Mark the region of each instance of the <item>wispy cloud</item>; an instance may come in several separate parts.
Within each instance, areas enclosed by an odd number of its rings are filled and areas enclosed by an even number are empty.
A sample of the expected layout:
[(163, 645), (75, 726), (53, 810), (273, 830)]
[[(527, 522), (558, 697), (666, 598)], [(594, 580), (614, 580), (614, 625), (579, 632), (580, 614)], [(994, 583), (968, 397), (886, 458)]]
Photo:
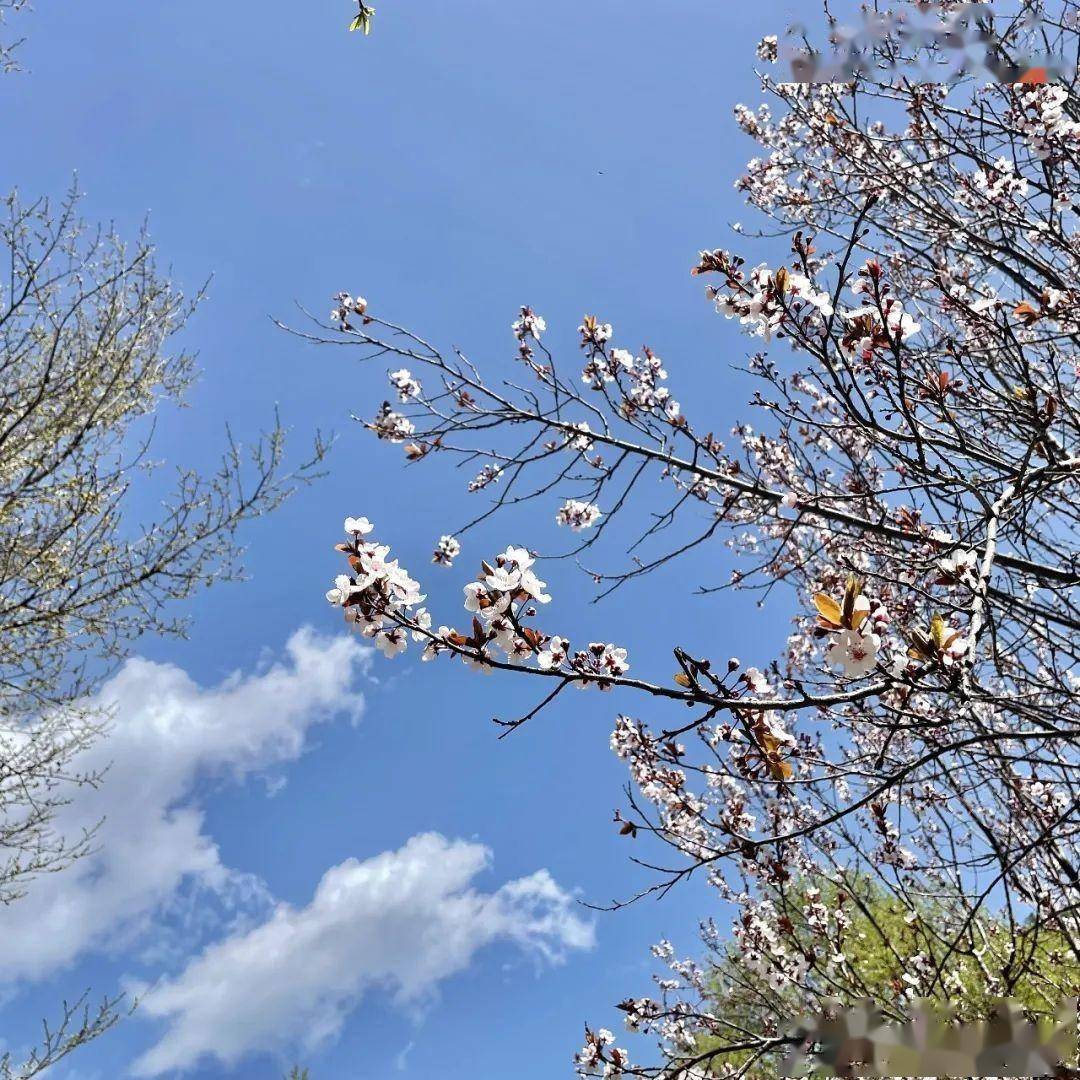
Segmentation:
[(142, 1000), (141, 1015), (168, 1023), (159, 1041), (135, 1063), (136, 1075), (151, 1076), (195, 1066), (211, 1057), (229, 1066), (251, 1051), (302, 1045), (310, 1049), (338, 1034), (346, 1017), (370, 990), (377, 987), (400, 1005), (414, 1005), (430, 997), (442, 981), (467, 968), (481, 949), (498, 941), (508, 942), (548, 963), (560, 962), (568, 951), (593, 946), (593, 926), (577, 912), (572, 898), (543, 870), (486, 893), (475, 890), (473, 880), (490, 866), (491, 852), (481, 844), (448, 840), (434, 833), (415, 836), (399, 849), (361, 861), (350, 859), (326, 872), (307, 907), (280, 904), (264, 924), (210, 946), (175, 979), (158, 986)]
[[(102, 689), (97, 703), (112, 710), (111, 734), (79, 760), (81, 770), (107, 770), (100, 789), (78, 788), (57, 823), (59, 831), (73, 833), (102, 820), (95, 852), (64, 872), (32, 881), (27, 899), (0, 911), (0, 980), (41, 979), (92, 950), (130, 943), (164, 908), (183, 906), (186, 894), (260, 898), (261, 882), (224, 867), (213, 839), (205, 832), (200, 779), (221, 774), (242, 777), (293, 760), (302, 753), (309, 728), (338, 715), (358, 720), (364, 703), (355, 683), (371, 651), (351, 637), (324, 638), (305, 628), (290, 637), (282, 658), (250, 674), (236, 673), (214, 687), (201, 687), (177, 666), (130, 659)], [(261, 896), (264, 909), (273, 902)]]
[(403, 1072), (407, 1070), (407, 1062), (408, 1056), (411, 1052), (414, 1046), (414, 1042), (410, 1041), (397, 1053), (394, 1063), (396, 1071)]

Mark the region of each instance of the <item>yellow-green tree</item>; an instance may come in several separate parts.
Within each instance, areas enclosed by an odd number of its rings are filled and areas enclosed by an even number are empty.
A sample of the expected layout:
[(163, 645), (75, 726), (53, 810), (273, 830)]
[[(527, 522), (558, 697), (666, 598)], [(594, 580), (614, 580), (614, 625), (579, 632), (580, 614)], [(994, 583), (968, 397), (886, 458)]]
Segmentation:
[(710, 965), (701, 1011), (712, 1034), (697, 1040), (696, 1050), (705, 1074), (720, 1077), (738, 1074), (752, 1080), (775, 1077), (788, 1044), (785, 1040), (801, 1017), (816, 1014), (828, 998), (848, 1005), (867, 998), (893, 1019), (902, 1020), (916, 999), (952, 1008), (960, 1019), (983, 1019), (1001, 997), (1016, 999), (1035, 1016), (1052, 1017), (1062, 999), (1080, 995), (1080, 967), (1063, 928), (1021, 922), (1010, 926), (1009, 913), (979, 913), (972, 919), (967, 905), (911, 888), (899, 895), (887, 892), (868, 878), (858, 878), (841, 885), (829, 880), (803, 880), (775, 889), (770, 899), (742, 920), (733, 939), (718, 947)]
[[(130, 243), (80, 220), (75, 193), (59, 205), (8, 196), (0, 205), (0, 570), (0, 904), (18, 902), (35, 876), (62, 870), (90, 850), (95, 822), (75, 836), (58, 833), (55, 815), (74, 787), (98, 782), (79, 767), (82, 751), (106, 732), (109, 717), (85, 704), (103, 676), (142, 634), (181, 634), (185, 624), (175, 605), (205, 586), (238, 574), (237, 530), (243, 523), (276, 507), (323, 453), (317, 444), (312, 462), (289, 475), (283, 468), (284, 433), (280, 424), (246, 450), (226, 437), (221, 458), (208, 473), (181, 466), (158, 496), (158, 511), (133, 517), (136, 492), (147, 502), (155, 414), (168, 405), (181, 405), (196, 372), (193, 358), (174, 343), (193, 305), (155, 265), (153, 249), (145, 235)], [(22, 1063), (0, 1053), (0, 1080), (35, 1076), (116, 1022), (115, 1000), (89, 1010), (81, 998), (46, 1027), (42, 1044)]]

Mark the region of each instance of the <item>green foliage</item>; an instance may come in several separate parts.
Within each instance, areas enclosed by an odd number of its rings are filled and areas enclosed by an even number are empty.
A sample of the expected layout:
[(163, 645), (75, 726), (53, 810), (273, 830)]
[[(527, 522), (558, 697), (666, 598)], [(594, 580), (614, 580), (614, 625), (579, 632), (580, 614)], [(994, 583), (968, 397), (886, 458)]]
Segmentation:
[[(736, 943), (725, 943), (713, 963), (712, 990), (703, 1008), (717, 1018), (716, 1035), (700, 1039), (695, 1050), (703, 1054), (745, 1041), (746, 1034), (783, 1035), (798, 1018), (816, 1013), (827, 997), (849, 1004), (868, 998), (894, 1020), (905, 1017), (908, 1004), (916, 998), (954, 1009), (961, 1020), (987, 1017), (992, 1003), (1004, 997), (1016, 999), (1034, 1014), (1051, 1017), (1062, 999), (1080, 994), (1080, 965), (1061, 930), (1022, 922), (1012, 926), (1005, 915), (969, 917), (966, 904), (908, 890), (902, 898), (863, 878), (847, 889), (830, 882), (788, 884), (773, 896), (779, 950), (806, 958), (806, 976), (796, 984), (772, 985), (768, 972), (757, 976), (747, 965), (745, 951)], [(711, 1063), (712, 1075), (723, 1076), (749, 1065), (745, 1080), (764, 1080), (778, 1075), (779, 1052), (742, 1051), (718, 1053)], [(829, 912), (826, 928), (807, 914), (813, 904)]]
[(284, 1080), (311, 1080), (309, 1069), (297, 1066), (293, 1066), (289, 1073), (284, 1078)]

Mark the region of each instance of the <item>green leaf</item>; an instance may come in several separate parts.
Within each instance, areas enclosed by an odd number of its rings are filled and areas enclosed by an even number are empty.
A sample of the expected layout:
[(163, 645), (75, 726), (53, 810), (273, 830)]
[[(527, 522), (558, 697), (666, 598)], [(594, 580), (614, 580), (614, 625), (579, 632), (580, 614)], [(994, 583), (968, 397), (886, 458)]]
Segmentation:
[(375, 12), (375, 8), (362, 6), (361, 9), (353, 19), (349, 27), (350, 32), (361, 29), (365, 36), (369, 35), (371, 31), (371, 19)]

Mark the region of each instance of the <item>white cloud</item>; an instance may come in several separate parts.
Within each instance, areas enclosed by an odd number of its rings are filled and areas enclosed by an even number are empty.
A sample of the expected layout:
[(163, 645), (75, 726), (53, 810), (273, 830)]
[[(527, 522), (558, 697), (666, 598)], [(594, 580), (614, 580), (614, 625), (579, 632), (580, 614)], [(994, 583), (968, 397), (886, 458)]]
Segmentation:
[(210, 1056), (229, 1066), (250, 1052), (300, 1043), (310, 1048), (335, 1035), (365, 992), (378, 987), (403, 1006), (425, 1000), (443, 980), (465, 969), (482, 947), (504, 940), (553, 963), (569, 950), (592, 947), (593, 927), (576, 913), (573, 902), (545, 870), (510, 882), (488, 894), (473, 889), (473, 879), (490, 865), (491, 852), (481, 844), (448, 840), (434, 833), (414, 836), (401, 849), (361, 861), (352, 859), (326, 871), (309, 906), (298, 909), (281, 903), (264, 924), (210, 946), (175, 979), (157, 986), (142, 999), (141, 1015), (168, 1021), (164, 1035), (133, 1067), (137, 1075), (150, 1076), (191, 1067)]
[[(136, 1064), (144, 1076), (190, 1067), (206, 1056), (230, 1063), (249, 1052), (291, 1044), (313, 1046), (334, 1036), (366, 991), (377, 986), (404, 1007), (423, 1004), (444, 980), (468, 967), (479, 950), (496, 942), (508, 943), (546, 962), (559, 962), (568, 950), (592, 947), (592, 926), (577, 913), (572, 898), (543, 870), (483, 893), (473, 882), (490, 864), (491, 852), (482, 845), (425, 834), (365, 861), (349, 860), (325, 872), (310, 904), (300, 909), (273, 902), (261, 880), (226, 867), (204, 823), (203, 805), (214, 778), (236, 779), (267, 772), (300, 756), (311, 726), (339, 716), (358, 721), (364, 706), (356, 681), (371, 652), (354, 637), (325, 638), (306, 628), (291, 636), (280, 659), (204, 688), (175, 665), (131, 659), (105, 684), (96, 702), (112, 711), (109, 736), (79, 759), (80, 771), (107, 770), (100, 789), (77, 789), (56, 824), (68, 834), (103, 819), (94, 853), (63, 872), (32, 881), (27, 898), (0, 911), (0, 986), (44, 978), (93, 951), (124, 949), (155, 970), (187, 959), (184, 970), (145, 993), (137, 1015), (165, 1022), (161, 1038)], [(180, 923), (189, 935), (179, 956), (166, 927)], [(226, 935), (192, 958), (191, 930), (204, 942), (209, 934)], [(239, 911), (245, 916), (223, 929), (222, 915)]]
[(259, 884), (224, 867), (213, 839), (204, 832), (197, 781), (216, 774), (241, 776), (294, 759), (302, 752), (307, 731), (314, 724), (342, 714), (358, 720), (364, 702), (353, 684), (370, 651), (351, 637), (324, 638), (305, 628), (289, 638), (283, 659), (251, 674), (234, 674), (215, 687), (203, 688), (176, 666), (132, 658), (103, 686), (98, 702), (114, 710), (110, 734), (78, 761), (86, 771), (108, 767), (100, 789), (79, 789), (57, 822), (59, 831), (71, 833), (104, 818), (94, 854), (61, 873), (32, 881), (27, 899), (0, 911), (0, 980), (43, 978), (91, 949), (112, 945), (136, 932), (188, 882), (217, 891), (260, 888)]

